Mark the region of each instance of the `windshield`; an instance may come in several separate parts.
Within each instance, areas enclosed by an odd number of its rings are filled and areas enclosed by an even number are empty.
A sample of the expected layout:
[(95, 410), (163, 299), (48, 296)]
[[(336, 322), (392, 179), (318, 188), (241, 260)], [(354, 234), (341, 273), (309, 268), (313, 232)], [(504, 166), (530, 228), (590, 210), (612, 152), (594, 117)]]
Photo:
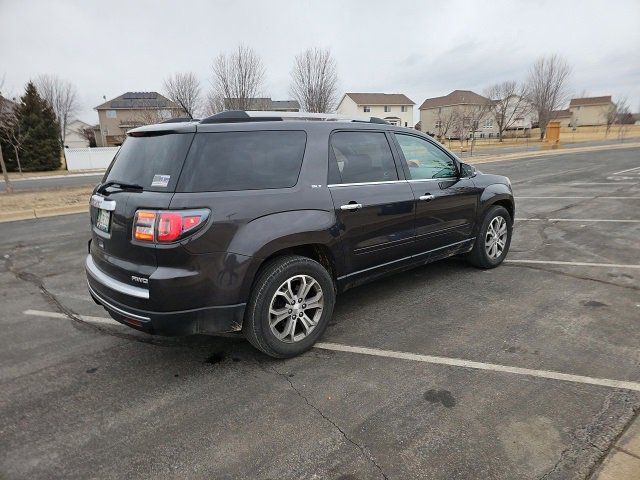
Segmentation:
[(161, 192), (174, 191), (186, 154), (194, 134), (167, 134), (161, 135), (138, 137), (128, 137), (118, 152), (107, 174), (105, 181), (122, 182), (139, 185), (148, 191), (157, 191)]

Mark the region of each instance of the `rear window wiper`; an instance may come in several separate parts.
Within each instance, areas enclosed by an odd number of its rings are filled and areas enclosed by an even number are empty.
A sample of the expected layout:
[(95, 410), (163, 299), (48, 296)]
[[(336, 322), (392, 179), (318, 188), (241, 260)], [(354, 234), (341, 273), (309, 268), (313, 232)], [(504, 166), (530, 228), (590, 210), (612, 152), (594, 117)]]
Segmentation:
[(129, 183), (118, 180), (112, 180), (104, 183), (97, 189), (96, 193), (104, 193), (105, 190), (110, 187), (113, 186), (117, 187), (123, 190), (136, 191), (143, 191), (144, 187), (140, 185), (136, 184)]

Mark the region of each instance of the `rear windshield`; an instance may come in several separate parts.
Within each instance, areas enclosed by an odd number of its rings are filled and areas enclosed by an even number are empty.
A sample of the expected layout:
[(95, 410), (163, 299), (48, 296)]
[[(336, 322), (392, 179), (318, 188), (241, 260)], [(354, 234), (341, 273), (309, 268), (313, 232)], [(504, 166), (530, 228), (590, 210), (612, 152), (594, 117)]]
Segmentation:
[(302, 131), (252, 131), (242, 132), (198, 133), (193, 142), (183, 169), (177, 190), (183, 192), (249, 190), (285, 188), (294, 186), (297, 182), (301, 167), (306, 143), (306, 133)]
[(121, 181), (141, 185), (145, 190), (154, 191), (174, 191), (177, 180), (192, 138), (194, 134), (167, 134), (154, 136), (138, 137), (128, 137), (118, 152), (111, 167), (107, 174), (106, 181)]

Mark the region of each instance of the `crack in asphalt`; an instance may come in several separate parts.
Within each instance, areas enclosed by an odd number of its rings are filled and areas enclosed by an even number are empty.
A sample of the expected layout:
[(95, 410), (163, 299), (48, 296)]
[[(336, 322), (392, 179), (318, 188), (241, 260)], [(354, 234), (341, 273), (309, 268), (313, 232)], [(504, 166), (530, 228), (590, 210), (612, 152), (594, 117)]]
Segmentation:
[(146, 338), (132, 335), (122, 332), (117, 332), (100, 326), (84, 320), (70, 308), (65, 305), (52, 293), (45, 287), (42, 277), (22, 269), (18, 269), (14, 264), (12, 257), (13, 252), (4, 256), (5, 267), (6, 271), (12, 273), (17, 279), (31, 284), (38, 288), (38, 289), (47, 302), (61, 313), (74, 322), (91, 330), (102, 334), (136, 342), (145, 343), (161, 346), (172, 346), (174, 344), (160, 341), (152, 337)]
[(271, 366), (271, 370), (286, 380), (297, 395), (304, 400), (306, 404), (317, 412), (321, 417), (332, 425), (347, 441), (360, 450), (360, 451), (365, 458), (371, 462), (380, 473), (385, 480), (389, 480), (390, 479), (368, 450), (348, 436), (345, 431), (321, 410), (317, 406), (310, 402), (308, 398), (295, 386), (288, 375), (280, 372), (275, 367)]
[[(564, 479), (569, 478), (591, 479), (596, 471), (621, 437), (640, 414), (637, 402), (633, 402), (634, 396), (628, 392), (615, 391), (607, 394), (600, 410), (592, 417), (592, 421), (577, 428), (573, 433), (569, 446), (561, 452), (558, 459), (551, 469), (541, 476), (538, 480)], [(612, 400), (616, 394), (622, 394), (622, 399), (612, 405)], [(621, 418), (623, 422), (622, 425), (614, 423)], [(570, 471), (574, 475), (571, 477), (567, 476)], [(596, 444), (597, 440), (601, 440), (601, 445)]]

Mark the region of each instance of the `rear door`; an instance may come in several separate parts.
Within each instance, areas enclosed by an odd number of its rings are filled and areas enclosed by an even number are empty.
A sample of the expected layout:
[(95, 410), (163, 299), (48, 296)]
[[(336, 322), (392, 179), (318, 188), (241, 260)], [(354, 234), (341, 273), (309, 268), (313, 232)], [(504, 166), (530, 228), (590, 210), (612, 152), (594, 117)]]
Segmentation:
[(449, 247), (455, 247), (469, 238), (472, 232), (476, 214), (479, 190), (470, 178), (460, 178), (457, 169), (457, 163), (445, 150), (425, 138), (407, 133), (394, 133), (406, 175), (415, 196), (416, 219), (415, 228), (416, 238), (414, 255)]
[(388, 134), (382, 131), (360, 130), (356, 131), (334, 131), (330, 137), (329, 187), (333, 200), (345, 262), (347, 275), (367, 274), (377, 269), (385, 269), (410, 255), (414, 234), (414, 198), (410, 185), (404, 180), (402, 171), (396, 167), (390, 146)]
[(188, 149), (193, 137), (193, 133), (173, 133), (155, 132), (145, 136), (128, 137), (124, 143), (106, 174), (102, 184), (115, 182), (113, 186), (98, 189), (91, 199), (91, 222), (92, 232), (91, 253), (93, 261), (102, 271), (123, 282), (139, 286), (141, 284), (132, 282), (132, 276), (147, 278), (155, 269), (157, 265), (154, 243), (141, 242), (133, 239), (133, 222), (136, 211), (140, 209), (164, 209), (169, 206)]

